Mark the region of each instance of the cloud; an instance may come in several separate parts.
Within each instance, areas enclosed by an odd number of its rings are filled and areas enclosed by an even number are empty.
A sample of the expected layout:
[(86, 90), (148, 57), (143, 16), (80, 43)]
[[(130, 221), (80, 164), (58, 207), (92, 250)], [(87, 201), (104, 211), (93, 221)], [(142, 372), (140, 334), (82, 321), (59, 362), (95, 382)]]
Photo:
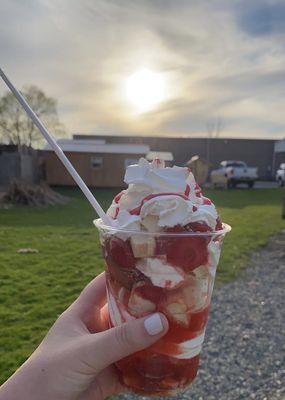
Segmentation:
[[(36, 84), (58, 100), (60, 116), (70, 132), (119, 132), (136, 134), (191, 134), (205, 132), (207, 121), (219, 117), (224, 121), (223, 135), (284, 137), (285, 118), (283, 114), (285, 85), (284, 74), (285, 59), (284, 44), (284, 27), (282, 21), (285, 11), (284, 2), (275, 0), (232, 0), (203, 0), (199, 2), (192, 0), (82, 0), (2, 0), (0, 14), (0, 51), (2, 64), (20, 87), (29, 83)], [(150, 112), (139, 115), (134, 114), (124, 95), (124, 84), (126, 77), (141, 67), (147, 67), (161, 72), (168, 83), (168, 97), (160, 106)], [(0, 93), (4, 91), (4, 86), (0, 86)]]

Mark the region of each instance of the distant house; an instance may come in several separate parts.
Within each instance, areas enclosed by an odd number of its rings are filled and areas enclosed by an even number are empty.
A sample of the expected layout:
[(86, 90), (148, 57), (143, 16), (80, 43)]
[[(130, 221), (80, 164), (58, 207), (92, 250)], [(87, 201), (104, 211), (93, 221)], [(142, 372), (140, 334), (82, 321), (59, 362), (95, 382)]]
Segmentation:
[[(61, 139), (58, 143), (77, 171), (88, 186), (95, 187), (122, 187), (124, 184), (123, 179), (125, 172), (127, 166), (138, 162), (139, 158), (146, 157), (150, 150), (149, 146), (140, 144), (108, 144), (103, 140), (85, 140)], [(75, 186), (76, 184), (59, 160), (49, 145), (47, 145), (44, 150), (46, 179), (48, 184), (53, 185), (62, 185)]]

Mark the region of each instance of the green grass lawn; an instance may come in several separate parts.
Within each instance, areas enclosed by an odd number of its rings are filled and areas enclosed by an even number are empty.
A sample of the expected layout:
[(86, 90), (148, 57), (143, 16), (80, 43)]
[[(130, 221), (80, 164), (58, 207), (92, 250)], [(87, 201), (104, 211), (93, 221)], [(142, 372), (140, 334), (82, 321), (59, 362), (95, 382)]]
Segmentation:
[[(96, 229), (92, 225), (92, 221), (95, 217), (93, 211), (80, 192), (74, 189), (62, 189), (61, 192), (71, 197), (72, 201), (68, 205), (34, 209), (26, 208), (0, 209), (0, 372), (0, 383), (4, 380), (19, 366), (34, 349), (55, 319), (79, 293), (86, 283), (102, 270), (103, 266)], [(218, 272), (218, 282), (224, 282), (236, 277), (247, 263), (250, 252), (265, 244), (269, 235), (276, 233), (285, 227), (285, 222), (281, 220), (281, 189), (246, 190), (210, 191), (204, 193), (211, 198), (218, 207), (224, 221), (232, 225), (233, 229), (226, 239), (222, 258)], [(115, 193), (113, 190), (96, 190), (96, 197), (106, 207)], [(31, 246), (39, 250), (39, 254), (18, 254), (17, 249)]]

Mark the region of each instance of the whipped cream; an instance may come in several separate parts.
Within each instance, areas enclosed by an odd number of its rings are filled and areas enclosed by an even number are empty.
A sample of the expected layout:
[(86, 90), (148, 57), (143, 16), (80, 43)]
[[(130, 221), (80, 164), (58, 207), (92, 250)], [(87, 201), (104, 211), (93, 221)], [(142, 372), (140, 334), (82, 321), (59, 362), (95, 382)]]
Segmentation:
[(112, 325), (115, 326), (121, 325), (124, 321), (125, 322), (122, 316), (119, 308), (117, 304), (115, 299), (110, 290), (107, 290), (107, 294), (108, 306), (109, 314)]
[(193, 206), (191, 202), (186, 200), (179, 196), (175, 195), (165, 195), (152, 198), (142, 205), (140, 215), (143, 224), (144, 219), (149, 215), (158, 217), (157, 220), (158, 227), (172, 227), (183, 221), (184, 225), (190, 222), (192, 213)]
[(200, 353), (201, 351), (205, 335), (205, 330), (203, 333), (193, 339), (184, 342), (179, 344), (179, 350), (180, 350), (179, 354), (173, 356), (176, 358), (183, 359), (189, 359), (194, 357)]
[(151, 193), (169, 192), (171, 191), (179, 193), (183, 193), (185, 190), (185, 183), (189, 176), (188, 168), (184, 168), (175, 166), (171, 168), (167, 167), (165, 168), (163, 162), (157, 163), (158, 162), (150, 163), (142, 158), (139, 161), (138, 165), (131, 165), (127, 168), (124, 180), (126, 184), (139, 185), (146, 188), (146, 190), (151, 189)]
[(203, 197), (200, 188), (196, 183), (193, 174), (185, 167), (165, 167), (163, 162), (159, 160), (155, 160), (151, 163), (142, 158), (137, 165), (132, 165), (127, 168), (124, 180), (128, 187), (120, 195), (116, 196), (107, 212), (110, 217), (114, 219), (114, 226), (119, 228), (139, 231), (141, 230), (145, 231), (158, 232), (166, 228), (178, 225), (185, 225), (191, 222), (204, 222), (213, 230), (215, 230), (218, 215), (215, 207), (210, 200)]
[(216, 272), (220, 257), (221, 253), (221, 244), (217, 241), (213, 241), (213, 240), (208, 244), (209, 264), (209, 271), (212, 277), (212, 278), (210, 285), (209, 296), (209, 300), (210, 302), (211, 298), (213, 291), (215, 279)]
[(220, 257), (221, 253), (221, 244), (217, 241), (211, 241), (208, 245), (209, 261), (210, 267), (214, 269), (215, 270), (219, 262)]
[(169, 289), (173, 289), (183, 282), (185, 278), (185, 274), (180, 268), (169, 265), (163, 260), (159, 258), (148, 258), (140, 260), (135, 267), (146, 276), (149, 277), (153, 285), (156, 286)]
[(206, 223), (212, 230), (216, 230), (215, 229), (217, 222), (218, 214), (214, 205), (212, 204), (200, 204), (197, 208), (197, 204), (196, 203), (197, 210), (191, 214), (190, 222), (198, 222), (202, 221)]
[(128, 312), (126, 308), (122, 306), (122, 302), (120, 305), (120, 299), (118, 302), (110, 289), (107, 290), (107, 295), (109, 314), (111, 322), (113, 326), (117, 326), (121, 325), (126, 322), (131, 321), (135, 319), (135, 317)]

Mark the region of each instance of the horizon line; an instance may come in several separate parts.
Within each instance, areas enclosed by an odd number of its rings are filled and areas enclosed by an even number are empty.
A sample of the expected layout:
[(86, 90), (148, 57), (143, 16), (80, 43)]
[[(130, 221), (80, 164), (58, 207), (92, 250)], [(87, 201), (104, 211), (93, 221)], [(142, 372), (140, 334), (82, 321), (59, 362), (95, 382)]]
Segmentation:
[(209, 137), (208, 135), (194, 134), (184, 134), (180, 135), (170, 134), (159, 135), (155, 134), (140, 134), (118, 133), (111, 133), (107, 132), (103, 133), (80, 133), (76, 132), (71, 135), (72, 137), (77, 136), (88, 136), (92, 137), (105, 136), (131, 137), (154, 138), (172, 138), (176, 139), (180, 138), (185, 139), (211, 139), (211, 140), (215, 139), (228, 140), (226, 139), (235, 140), (267, 140), (276, 141), (285, 140), (285, 136), (277, 138), (267, 137), (251, 137), (239, 136), (241, 137), (233, 136), (225, 136), (221, 135), (214, 137)]

